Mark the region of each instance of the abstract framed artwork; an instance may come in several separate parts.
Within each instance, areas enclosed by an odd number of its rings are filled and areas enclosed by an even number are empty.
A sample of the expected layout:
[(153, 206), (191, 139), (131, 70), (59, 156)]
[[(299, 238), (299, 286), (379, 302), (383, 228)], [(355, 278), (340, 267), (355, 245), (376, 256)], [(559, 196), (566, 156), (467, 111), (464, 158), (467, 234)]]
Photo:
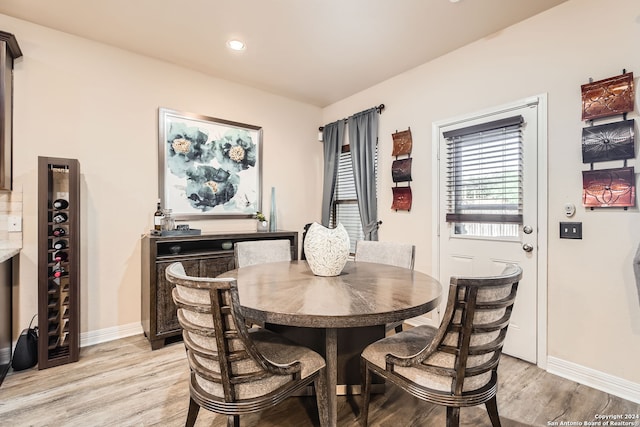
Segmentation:
[(634, 128), (635, 121), (632, 119), (602, 125), (583, 128), (582, 133), (582, 151), (583, 163), (590, 163), (614, 160), (630, 159), (635, 157)]
[(635, 94), (634, 89), (633, 72), (581, 85), (582, 99), (582, 120), (590, 120), (624, 113), (633, 111)]
[(159, 196), (164, 207), (171, 210), (175, 219), (248, 218), (261, 210), (261, 157), (262, 131), (261, 127), (163, 108), (159, 108)]
[(631, 207), (635, 206), (635, 176), (633, 167), (626, 167), (622, 168), (584, 171), (583, 172), (583, 205), (586, 207)]

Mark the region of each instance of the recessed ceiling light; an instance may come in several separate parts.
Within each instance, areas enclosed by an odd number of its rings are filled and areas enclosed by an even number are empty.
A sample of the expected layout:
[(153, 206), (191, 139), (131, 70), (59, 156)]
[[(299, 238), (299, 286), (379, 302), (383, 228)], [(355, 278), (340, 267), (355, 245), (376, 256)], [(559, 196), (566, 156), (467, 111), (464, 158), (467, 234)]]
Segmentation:
[(227, 46), (231, 49), (235, 51), (240, 51), (244, 50), (246, 46), (245, 43), (239, 40), (235, 39), (227, 41)]

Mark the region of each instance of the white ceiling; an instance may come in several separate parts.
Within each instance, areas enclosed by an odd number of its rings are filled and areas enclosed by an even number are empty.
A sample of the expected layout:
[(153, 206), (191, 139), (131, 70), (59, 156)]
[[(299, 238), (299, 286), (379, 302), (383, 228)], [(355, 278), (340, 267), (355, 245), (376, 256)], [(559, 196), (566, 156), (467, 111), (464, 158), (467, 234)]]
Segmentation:
[[(0, 13), (200, 71), (207, 74), (322, 107), (342, 99), (469, 43), (487, 36), (567, 0), (462, 0), (454, 4), (448, 0), (101, 0), (0, 0)], [(230, 37), (240, 37), (247, 45), (246, 51), (230, 52), (224, 44)]]

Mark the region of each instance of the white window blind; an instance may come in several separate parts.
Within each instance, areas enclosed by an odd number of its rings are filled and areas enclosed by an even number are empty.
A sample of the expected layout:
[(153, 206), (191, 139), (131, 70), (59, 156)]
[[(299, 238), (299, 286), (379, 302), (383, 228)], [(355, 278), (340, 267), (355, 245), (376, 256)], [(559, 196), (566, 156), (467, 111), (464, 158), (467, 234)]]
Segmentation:
[(508, 118), (446, 132), (442, 135), (447, 139), (447, 206), (446, 221), (458, 223), (483, 223), (522, 224), (523, 198), (523, 145), (521, 129), (523, 122), (522, 115)]
[[(339, 222), (345, 227), (350, 239), (350, 253), (354, 255), (356, 240), (364, 240), (364, 235), (360, 215), (353, 171), (351, 154), (349, 145), (344, 146), (339, 158), (336, 187), (335, 190), (333, 207), (331, 215), (331, 223), (334, 228)], [(377, 180), (377, 151), (376, 149), (375, 159), (374, 176), (369, 178)]]

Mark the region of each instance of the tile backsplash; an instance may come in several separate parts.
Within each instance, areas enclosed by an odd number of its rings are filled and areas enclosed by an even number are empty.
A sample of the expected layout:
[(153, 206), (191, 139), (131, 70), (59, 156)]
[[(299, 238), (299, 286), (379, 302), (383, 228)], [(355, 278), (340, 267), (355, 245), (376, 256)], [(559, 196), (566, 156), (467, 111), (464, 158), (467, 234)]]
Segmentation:
[(22, 190), (14, 190), (11, 192), (0, 192), (0, 248), (22, 248), (22, 231), (9, 231), (9, 217), (15, 217), (19, 220), (20, 230), (22, 230), (23, 202), (22, 196), (23, 196)]

